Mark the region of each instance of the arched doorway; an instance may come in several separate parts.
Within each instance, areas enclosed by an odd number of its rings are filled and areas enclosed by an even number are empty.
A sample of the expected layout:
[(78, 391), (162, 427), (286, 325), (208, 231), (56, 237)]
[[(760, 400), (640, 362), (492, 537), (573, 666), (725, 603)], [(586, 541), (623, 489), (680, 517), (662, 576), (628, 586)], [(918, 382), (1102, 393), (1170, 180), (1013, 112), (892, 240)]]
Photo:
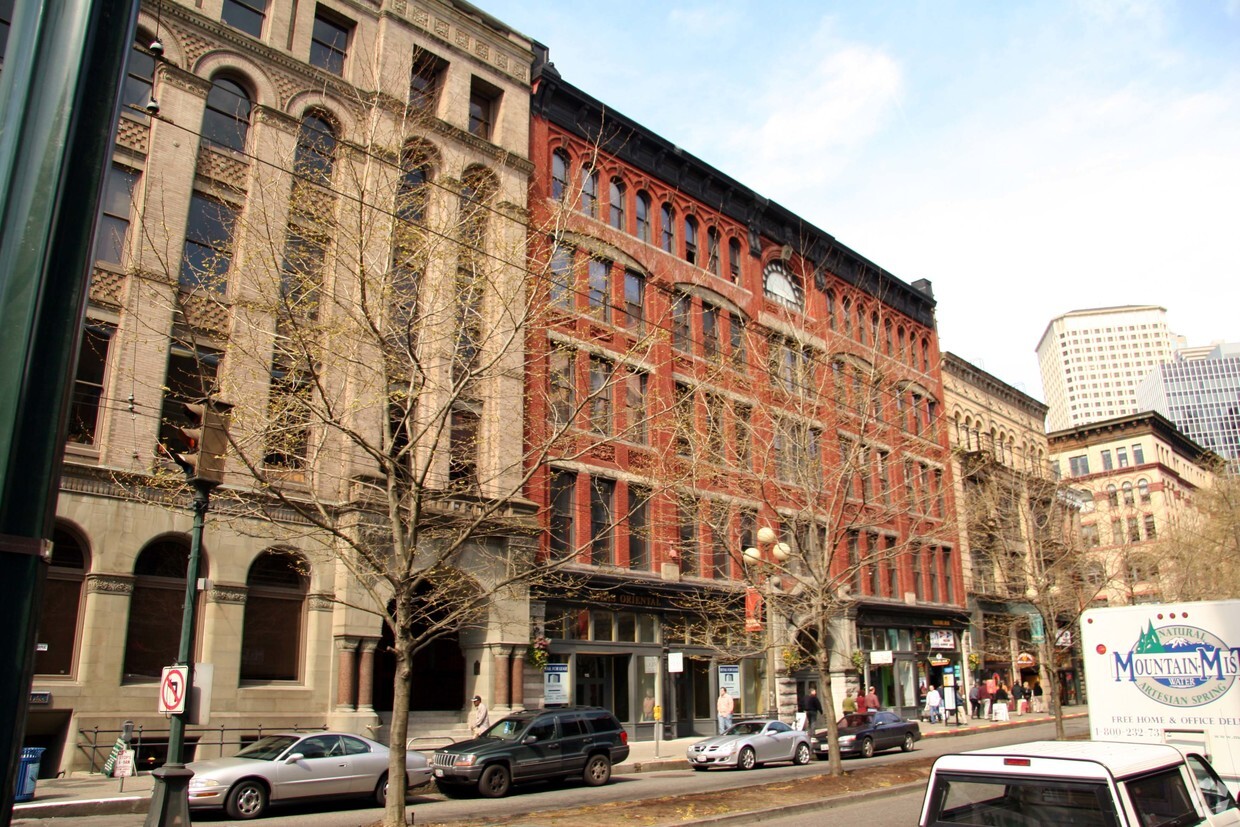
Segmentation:
[[(413, 658), (410, 711), (458, 711), (465, 708), (465, 658), (460, 646), (459, 634), (454, 631), (442, 635), (426, 644)], [(392, 711), (396, 662), (393, 650), (394, 634), (386, 623), (382, 623), (379, 642), (375, 655), (373, 687), (373, 707), (378, 712)], [(418, 635), (435, 621), (433, 612), (415, 624), (414, 634)], [(425, 594), (434, 590), (434, 586), (428, 583), (419, 592)], [(394, 612), (395, 602), (388, 605), (388, 612)]]

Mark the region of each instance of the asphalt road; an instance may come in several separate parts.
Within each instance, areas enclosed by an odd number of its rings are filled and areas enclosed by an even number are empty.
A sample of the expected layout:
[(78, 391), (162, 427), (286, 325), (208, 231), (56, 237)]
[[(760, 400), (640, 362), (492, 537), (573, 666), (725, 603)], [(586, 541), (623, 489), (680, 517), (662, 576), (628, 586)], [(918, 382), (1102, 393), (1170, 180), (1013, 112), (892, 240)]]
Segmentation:
[[(814, 762), (804, 767), (776, 765), (745, 773), (733, 771), (694, 772), (690, 769), (614, 776), (611, 784), (598, 788), (585, 788), (579, 781), (537, 784), (516, 788), (507, 798), (495, 800), (479, 798), (449, 800), (438, 794), (411, 797), (410, 805), (418, 825), (455, 822), (463, 827), (481, 817), (512, 816), (617, 801), (639, 800), (694, 792), (733, 789), (826, 772), (825, 762)], [(888, 752), (863, 762), (867, 767), (959, 751), (1055, 737), (1053, 723), (987, 731), (968, 735), (922, 740), (912, 753)], [(364, 802), (338, 802), (274, 809), (267, 821), (285, 827), (359, 827), (381, 819), (382, 811)], [(13, 823), (24, 827), (140, 827), (145, 821), (144, 814), (47, 819), (15, 819)], [(885, 803), (879, 808), (872, 798), (862, 810), (867, 827), (895, 826)], [(256, 823), (232, 821), (217, 813), (195, 813), (194, 823), (222, 827)], [(773, 823), (792, 825), (821, 823), (821, 815), (808, 814)], [(1088, 731), (1085, 719), (1066, 721), (1069, 736)], [(911, 823), (906, 813), (897, 821), (904, 825)], [(594, 827), (606, 827), (606, 820), (597, 820)], [(847, 766), (863, 759), (845, 759)], [(921, 803), (919, 790), (913, 810)]]

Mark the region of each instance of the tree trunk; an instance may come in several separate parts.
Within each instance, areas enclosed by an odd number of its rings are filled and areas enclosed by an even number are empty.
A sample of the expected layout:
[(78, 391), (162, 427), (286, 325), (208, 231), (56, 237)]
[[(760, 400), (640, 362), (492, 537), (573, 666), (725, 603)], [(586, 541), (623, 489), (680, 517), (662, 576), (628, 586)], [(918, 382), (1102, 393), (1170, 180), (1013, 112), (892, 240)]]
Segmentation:
[[(818, 655), (816, 659), (820, 678), (820, 696), (824, 709), (823, 715), (826, 719), (829, 754), (829, 764), (831, 775), (838, 776), (843, 774), (841, 754), (839, 748), (838, 724), (835, 715), (835, 709), (830, 671), (830, 652), (823, 651), (823, 647), (820, 643)], [(823, 634), (819, 638), (826, 639), (827, 635)]]
[(388, 773), (389, 779), (388, 795), (384, 812), (383, 827), (403, 827), (407, 824), (405, 802), (408, 789), (405, 767), (406, 761), (406, 746), (408, 739), (408, 720), (410, 704), (411, 670), (412, 648), (399, 629), (405, 627), (398, 616), (398, 629), (395, 643), (396, 663), (392, 715), (389, 739), (390, 756)]

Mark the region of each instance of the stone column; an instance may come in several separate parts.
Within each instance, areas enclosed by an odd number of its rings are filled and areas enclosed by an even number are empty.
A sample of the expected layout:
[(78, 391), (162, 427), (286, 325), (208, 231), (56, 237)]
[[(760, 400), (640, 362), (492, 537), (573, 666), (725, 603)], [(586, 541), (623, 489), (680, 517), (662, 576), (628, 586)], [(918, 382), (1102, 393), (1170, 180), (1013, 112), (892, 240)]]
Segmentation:
[(517, 646), (513, 651), (511, 666), (511, 707), (515, 712), (524, 708), (524, 682), (525, 650)]
[(360, 659), (358, 671), (358, 711), (364, 711), (373, 712), (374, 659), (379, 640), (375, 638), (362, 638), (360, 642)]
[(340, 711), (353, 711), (356, 705), (357, 695), (357, 652), (359, 639), (352, 637), (338, 637), (334, 640), (337, 653), (337, 686), (336, 709)]
[(509, 647), (497, 646), (494, 649), (494, 664), (492, 676), (493, 689), (492, 696), (492, 705), (505, 707), (509, 706), (510, 687), (509, 682), (510, 673), (509, 658)]

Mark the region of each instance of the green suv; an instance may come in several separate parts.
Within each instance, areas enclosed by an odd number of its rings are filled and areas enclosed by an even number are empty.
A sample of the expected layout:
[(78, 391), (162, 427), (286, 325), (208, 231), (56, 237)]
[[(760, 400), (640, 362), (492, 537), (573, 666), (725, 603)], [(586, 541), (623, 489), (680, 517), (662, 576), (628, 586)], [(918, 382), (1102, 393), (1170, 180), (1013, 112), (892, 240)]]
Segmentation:
[(616, 717), (608, 710), (596, 707), (565, 707), (516, 713), (500, 720), (478, 737), (435, 752), (431, 765), (438, 788), (448, 797), (459, 795), (469, 788), (475, 788), (485, 797), (503, 797), (514, 783), (580, 776), (588, 786), (599, 786), (609, 781), (613, 764), (626, 760), (629, 753), (627, 734)]

